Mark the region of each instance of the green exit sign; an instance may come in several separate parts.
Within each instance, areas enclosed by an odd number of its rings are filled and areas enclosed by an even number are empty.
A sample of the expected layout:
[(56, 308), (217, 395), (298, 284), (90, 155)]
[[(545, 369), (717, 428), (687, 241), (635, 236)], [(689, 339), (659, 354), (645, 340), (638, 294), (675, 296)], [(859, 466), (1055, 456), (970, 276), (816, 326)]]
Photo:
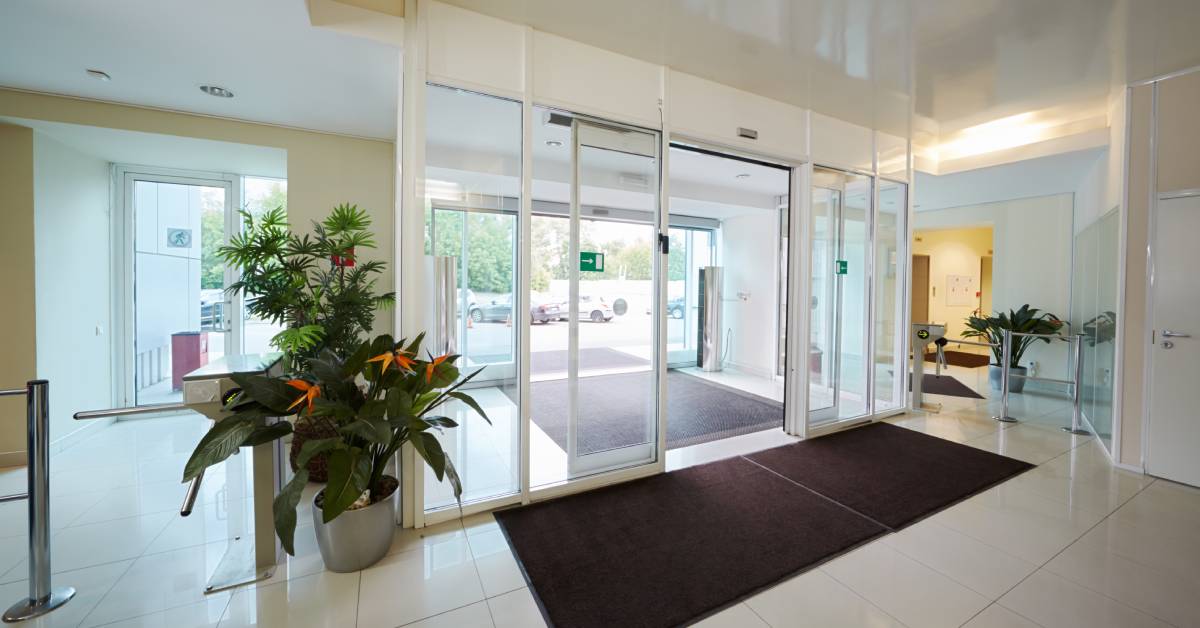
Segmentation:
[(847, 274), (848, 270), (848, 264), (847, 260), (835, 260), (835, 274), (839, 275), (843, 275)]
[(604, 254), (596, 252), (586, 252), (580, 251), (580, 271), (600, 272), (604, 272)]

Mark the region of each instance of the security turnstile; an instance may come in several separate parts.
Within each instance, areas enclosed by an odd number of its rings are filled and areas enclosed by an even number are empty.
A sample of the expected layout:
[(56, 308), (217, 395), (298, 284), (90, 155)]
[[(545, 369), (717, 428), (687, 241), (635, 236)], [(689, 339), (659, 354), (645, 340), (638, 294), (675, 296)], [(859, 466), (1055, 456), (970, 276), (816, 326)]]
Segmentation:
[[(212, 593), (236, 586), (269, 578), (284, 555), (274, 529), (273, 501), (284, 483), (286, 471), (282, 439), (249, 448), (252, 455), (232, 457), (225, 464), (245, 464), (245, 458), (250, 458), (253, 498), (253, 538), (244, 530), (231, 528), (225, 553), (213, 573), (205, 589), (205, 593)], [(280, 353), (225, 356), (183, 376), (183, 402), (95, 411), (77, 412), (73, 418), (81, 420), (151, 414), (187, 410), (198, 412), (217, 422), (229, 415), (223, 408), (226, 395), (237, 386), (230, 377), (233, 373), (279, 376), (283, 371)], [(189, 485), (180, 513), (188, 517), (198, 496), (203, 474)], [(231, 516), (230, 525), (235, 527), (236, 523)]]
[(945, 324), (921, 323), (912, 323), (911, 343), (913, 364), (911, 388), (912, 394), (912, 410), (940, 411), (942, 404), (932, 403), (925, 403), (923, 399), (923, 384), (925, 353), (926, 347), (945, 337), (946, 329)]

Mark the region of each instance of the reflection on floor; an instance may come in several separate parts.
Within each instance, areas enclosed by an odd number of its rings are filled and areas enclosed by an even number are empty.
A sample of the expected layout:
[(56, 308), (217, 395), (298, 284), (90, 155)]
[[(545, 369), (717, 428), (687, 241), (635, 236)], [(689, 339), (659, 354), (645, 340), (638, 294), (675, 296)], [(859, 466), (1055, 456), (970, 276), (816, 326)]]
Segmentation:
[[(1068, 627), (1195, 626), (1200, 615), (1200, 538), (1200, 490), (1114, 468), (1094, 438), (1068, 435), (1057, 428), (1070, 418), (1070, 403), (1050, 395), (1012, 395), (1012, 412), (1023, 421), (1012, 426), (991, 421), (996, 402), (946, 397), (941, 414), (895, 416), (894, 424), (1036, 463), (1041, 466), (916, 524), (785, 581), (702, 622), (704, 627), (825, 626), (1063, 626)], [(542, 626), (540, 614), (504, 538), (490, 514), (478, 515), (420, 530), (397, 529), (389, 557), (360, 573), (336, 574), (324, 570), (306, 513), (299, 515), (298, 551), (270, 581), (206, 596), (202, 590), (232, 531), (247, 530), (245, 460), (240, 456), (208, 475), (196, 514), (184, 520), (177, 515), (185, 487), (177, 482), (184, 460), (208, 425), (192, 414), (180, 418), (128, 421), (100, 430), (51, 459), (52, 518), (55, 583), (76, 586), (79, 596), (50, 617), (47, 626), (107, 625), (185, 628), (252, 625), (396, 627), (494, 626), (498, 628)], [(24, 502), (0, 503), (0, 600), (10, 603), (26, 595)], [(671, 468), (749, 452), (791, 440), (780, 432), (770, 430), (667, 453)], [(0, 470), (0, 494), (23, 490), (24, 469)], [(465, 447), (485, 445), (498, 429), (465, 439)]]

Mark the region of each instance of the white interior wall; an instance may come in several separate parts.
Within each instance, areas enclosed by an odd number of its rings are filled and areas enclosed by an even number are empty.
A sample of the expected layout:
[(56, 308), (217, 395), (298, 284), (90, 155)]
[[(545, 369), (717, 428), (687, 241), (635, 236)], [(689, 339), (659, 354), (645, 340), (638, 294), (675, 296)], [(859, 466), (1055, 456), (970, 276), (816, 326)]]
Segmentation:
[(724, 219), (720, 228), (721, 254), (720, 263), (724, 268), (724, 299), (723, 316), (725, 330), (732, 330), (727, 363), (747, 372), (766, 377), (773, 376), (776, 351), (775, 319), (778, 279), (776, 252), (779, 246), (777, 214), (770, 209), (759, 210)]
[(74, 421), (70, 414), (79, 410), (109, 407), (112, 401), (111, 334), (110, 199), (110, 171), (107, 161), (79, 152), (40, 132), (34, 133), (36, 331), (38, 377), (50, 381), (50, 429), (52, 442), (59, 446), (88, 424)]
[[(1070, 309), (1070, 288), (1073, 194), (1055, 195), (920, 212), (915, 217), (914, 230), (980, 226), (991, 226), (993, 230), (993, 309), (1000, 310), (1015, 309), (1026, 303), (1045, 311), (1050, 311), (1066, 320)], [(1067, 378), (1065, 343), (1057, 342), (1047, 345), (1039, 342), (1027, 351), (1023, 359), (1026, 365), (1033, 360), (1038, 363), (1038, 375), (1055, 378)]]

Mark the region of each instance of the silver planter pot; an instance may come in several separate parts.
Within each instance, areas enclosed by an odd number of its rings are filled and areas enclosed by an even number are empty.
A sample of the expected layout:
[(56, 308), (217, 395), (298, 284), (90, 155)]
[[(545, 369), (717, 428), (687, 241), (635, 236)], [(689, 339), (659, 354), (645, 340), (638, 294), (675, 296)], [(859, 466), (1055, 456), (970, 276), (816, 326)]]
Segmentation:
[[(1012, 377), (1013, 374), (1025, 375), (1029, 372), (1026, 367), (1011, 367), (1009, 381), (1009, 393), (1022, 393), (1026, 380), (1022, 377)], [(1001, 385), (1002, 373), (1001, 368), (993, 364), (989, 364), (989, 381), (991, 389), (997, 391), (1001, 391)]]
[(390, 549), (396, 524), (397, 497), (399, 493), (398, 487), (390, 496), (365, 508), (344, 512), (328, 523), (323, 522), (321, 509), (316, 505), (315, 497), (312, 511), (314, 526), (320, 552), (327, 570), (341, 573), (358, 571), (372, 565), (382, 559)]

